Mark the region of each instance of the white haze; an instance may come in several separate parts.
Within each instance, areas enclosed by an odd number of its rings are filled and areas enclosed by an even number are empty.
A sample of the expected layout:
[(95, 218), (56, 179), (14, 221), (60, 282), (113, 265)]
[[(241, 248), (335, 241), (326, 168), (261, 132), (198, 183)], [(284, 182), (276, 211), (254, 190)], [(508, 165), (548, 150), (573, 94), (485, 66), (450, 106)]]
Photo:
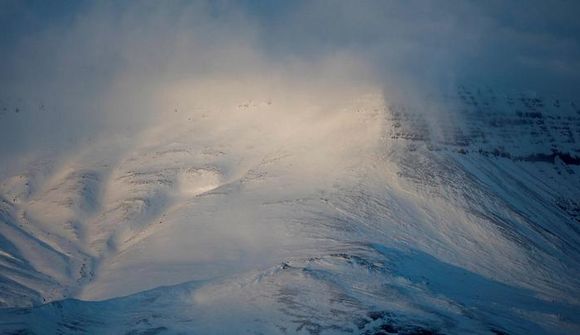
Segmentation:
[(218, 114), (220, 107), (253, 99), (261, 101), (281, 97), (288, 105), (281, 113), (294, 113), (309, 100), (335, 101), (346, 92), (359, 94), (375, 89), (365, 64), (350, 53), (319, 56), (306, 60), (292, 56), (274, 60), (265, 56), (264, 47), (257, 39), (257, 28), (236, 6), (224, 5), (218, 17), (212, 17), (210, 12), (216, 9), (208, 4), (180, 5), (175, 8), (160, 4), (142, 3), (128, 8), (111, 4), (95, 4), (76, 16), (70, 25), (49, 25), (45, 30), (22, 37), (14, 50), (10, 50), (3, 69), (7, 74), (2, 82), (2, 107), (6, 108), (1, 117), (0, 154), (3, 158), (2, 168), (12, 170), (18, 166), (17, 160), (41, 154), (58, 155), (71, 150), (82, 150), (82, 146), (104, 138), (111, 138), (129, 145), (140, 131), (161, 120), (172, 118), (175, 109), (191, 108), (200, 102)]
[[(109, 137), (113, 134), (131, 139), (154, 118), (179, 106), (180, 101), (171, 101), (176, 106), (156, 104), (158, 95), (185, 82), (203, 87), (203, 82), (232, 81), (257, 91), (274, 83), (280, 95), (303, 91), (312, 97), (327, 95), (340, 96), (344, 89), (355, 91), (382, 90), (388, 100), (412, 101), (423, 110), (425, 96), (454, 89), (466, 80), (525, 90), (529, 89), (573, 95), (578, 93), (580, 78), (578, 26), (570, 16), (578, 6), (567, 2), (555, 9), (536, 1), (529, 11), (521, 11), (522, 3), (503, 5), (499, 3), (412, 1), (404, 4), (378, 1), (352, 2), (295, 2), (284, 4), (233, 3), (228, 1), (190, 3), (182, 1), (125, 3), (104, 2), (54, 5), (59, 12), (44, 17), (41, 4), (7, 1), (2, 4), (7, 31), (0, 46), (3, 55), (0, 64), (0, 107), (7, 108), (0, 117), (0, 152), (2, 170), (14, 170), (18, 160), (32, 153), (47, 152), (52, 155), (76, 148), (99, 137)], [(440, 117), (432, 107), (425, 111), (432, 117)], [(258, 93), (264, 96), (271, 93), (263, 90)]]

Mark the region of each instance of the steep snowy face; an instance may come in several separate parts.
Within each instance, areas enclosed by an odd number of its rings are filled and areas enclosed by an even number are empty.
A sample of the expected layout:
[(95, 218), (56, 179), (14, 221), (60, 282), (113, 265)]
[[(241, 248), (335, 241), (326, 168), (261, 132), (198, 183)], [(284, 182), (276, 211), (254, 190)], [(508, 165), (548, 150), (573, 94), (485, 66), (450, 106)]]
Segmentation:
[[(466, 249), (462, 254), (475, 252), (488, 255), (489, 259), (478, 259), (481, 265), (478, 271), (491, 271), (489, 275), (529, 287), (535, 286), (538, 291), (555, 293), (554, 288), (568, 286), (569, 295), (562, 295), (563, 299), (577, 302), (578, 296), (573, 293), (578, 284), (577, 280), (579, 243), (578, 236), (579, 185), (578, 171), (579, 167), (580, 111), (575, 102), (524, 94), (508, 94), (495, 92), (490, 88), (477, 88), (459, 87), (456, 93), (437, 98), (425, 106), (416, 106), (389, 105), (388, 110), (388, 135), (391, 141), (402, 148), (394, 155), (397, 166), (400, 185), (430, 202), (444, 201), (442, 208), (452, 206), (460, 215), (458, 223), (451, 229), (466, 228), (473, 224), (476, 230), (462, 233), (461, 239), (450, 242)], [(555, 268), (559, 268), (558, 273), (567, 275), (554, 280), (553, 273)], [(430, 214), (443, 220), (441, 214), (429, 210)], [(494, 265), (486, 264), (491, 258)]]
[(102, 139), (61, 161), (37, 160), (21, 172), (2, 181), (0, 296), (5, 307), (37, 306), (30, 309), (6, 309), (0, 312), (0, 329), (11, 331), (78, 333), (239, 333), (486, 334), (572, 334), (580, 329), (580, 232), (578, 228), (580, 191), (579, 166), (580, 112), (573, 102), (517, 94), (505, 95), (486, 89), (460, 87), (457, 92), (419, 105), (413, 103), (395, 104), (376, 92), (345, 91), (317, 96), (299, 88), (291, 95), (278, 87), (242, 87), (239, 83), (217, 82), (201, 86), (183, 81), (161, 93), (154, 101), (166, 109), (134, 140)]

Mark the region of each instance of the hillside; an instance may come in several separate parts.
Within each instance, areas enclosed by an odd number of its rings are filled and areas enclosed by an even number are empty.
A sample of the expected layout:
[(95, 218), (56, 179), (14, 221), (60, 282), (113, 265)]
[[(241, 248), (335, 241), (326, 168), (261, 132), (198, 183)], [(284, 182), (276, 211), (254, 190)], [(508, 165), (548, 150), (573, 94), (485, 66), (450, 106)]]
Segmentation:
[[(66, 156), (40, 156), (31, 158), (24, 169), (0, 182), (0, 330), (6, 333), (104, 334), (221, 333), (282, 334), (358, 333), (363, 334), (565, 334), (580, 332), (580, 103), (522, 93), (500, 93), (488, 88), (459, 86), (452, 94), (432, 97), (421, 104), (393, 102), (375, 92), (332, 101), (290, 102), (279, 97), (261, 97), (221, 103), (190, 103), (171, 108), (129, 142), (121, 137), (102, 137)], [(19, 107), (6, 106), (9, 113)]]

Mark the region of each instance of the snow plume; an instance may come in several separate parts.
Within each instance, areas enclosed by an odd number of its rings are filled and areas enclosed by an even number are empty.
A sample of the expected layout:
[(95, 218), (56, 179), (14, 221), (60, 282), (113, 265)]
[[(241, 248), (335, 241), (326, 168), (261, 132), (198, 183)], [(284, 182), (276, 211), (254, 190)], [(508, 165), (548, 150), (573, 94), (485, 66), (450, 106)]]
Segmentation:
[(557, 8), (539, 1), (505, 4), (501, 2), (407, 1), (403, 3), (378, 1), (351, 2), (293, 1), (288, 3), (232, 2), (228, 1), (188, 3), (183, 1), (126, 3), (108, 2), (51, 3), (50, 7), (40, 2), (3, 1), (0, 10), (5, 32), (0, 40), (2, 59), (0, 63), (0, 153), (4, 168), (26, 153), (76, 147), (108, 133), (132, 138), (162, 112), (179, 108), (179, 101), (171, 101), (176, 106), (156, 105), (159, 96), (180, 85), (203, 87), (226, 81), (259, 93), (265, 100), (272, 89), (296, 103), (295, 92), (300, 91), (311, 97), (345, 97), (344, 91), (382, 91), (388, 101), (412, 103), (429, 118), (457, 120), (460, 115), (448, 116), (438, 110), (451, 108), (444, 102), (433, 103), (428, 97), (454, 90), (465, 81), (574, 96), (580, 88), (580, 28), (573, 15), (579, 10), (574, 2), (563, 2)]
[[(278, 116), (296, 113), (307, 105), (309, 100), (337, 105), (358, 95), (378, 90), (364, 61), (348, 50), (306, 57), (290, 54), (283, 57), (267, 54), (268, 45), (259, 37), (263, 30), (240, 6), (224, 3), (143, 2), (138, 4), (99, 3), (79, 5), (74, 14), (50, 19), (42, 17), (30, 18), (36, 8), (26, 8), (22, 3), (5, 3), (6, 13), (33, 20), (35, 29), (14, 28), (2, 45), (3, 54), (1, 88), (0, 156), (5, 157), (2, 168), (14, 167), (15, 158), (46, 151), (57, 154), (81, 148), (100, 139), (114, 137), (121, 147), (129, 147), (141, 131), (164, 120), (176, 119), (175, 111), (192, 112), (191, 108), (205, 107), (214, 113), (223, 113), (221, 120), (232, 120), (233, 115), (224, 110), (237, 105), (270, 103), (279, 98)], [(275, 118), (263, 119), (274, 127), (278, 122)]]

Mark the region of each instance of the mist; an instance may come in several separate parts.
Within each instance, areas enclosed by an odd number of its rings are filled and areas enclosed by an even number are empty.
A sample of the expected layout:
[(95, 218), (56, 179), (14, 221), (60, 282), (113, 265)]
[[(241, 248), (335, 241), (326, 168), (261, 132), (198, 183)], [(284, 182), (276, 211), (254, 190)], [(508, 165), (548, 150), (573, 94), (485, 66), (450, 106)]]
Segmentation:
[[(129, 147), (142, 130), (192, 103), (191, 97), (210, 100), (216, 104), (254, 98), (266, 101), (273, 95), (295, 104), (298, 99), (330, 100), (345, 96), (379, 91), (389, 101), (404, 101), (425, 107), (425, 96), (449, 91), (466, 82), (508, 89), (576, 97), (580, 89), (580, 27), (573, 15), (580, 10), (578, 3), (562, 1), (557, 8), (541, 1), (504, 3), (500, 2), (432, 2), (424, 1), (396, 2), (368, 1), (361, 2), (301, 1), (274, 4), (250, 1), (186, 2), (178, 1), (129, 3), (101, 2), (55, 3), (50, 6), (38, 1), (3, 1), (0, 5), (0, 17), (7, 25), (0, 41), (0, 167), (7, 170), (21, 159), (41, 153), (58, 155), (103, 138), (115, 138)], [(211, 97), (197, 94), (209, 86), (222, 88), (212, 90)], [(293, 108), (285, 108), (286, 113), (293, 113)]]

